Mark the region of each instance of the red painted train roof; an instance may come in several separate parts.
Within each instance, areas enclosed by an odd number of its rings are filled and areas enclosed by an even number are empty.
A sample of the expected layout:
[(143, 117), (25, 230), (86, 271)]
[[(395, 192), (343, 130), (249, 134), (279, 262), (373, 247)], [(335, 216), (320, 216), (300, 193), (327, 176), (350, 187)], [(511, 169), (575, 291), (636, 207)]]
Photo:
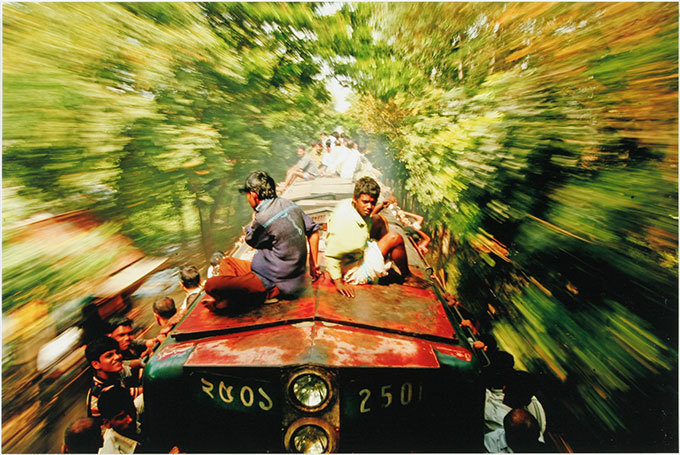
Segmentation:
[(243, 332), (209, 338), (198, 342), (184, 366), (196, 367), (252, 366), (256, 367), (296, 365), (301, 364), (317, 364), (335, 367), (389, 367), (412, 368), (437, 368), (439, 364), (435, 353), (435, 349), (447, 355), (453, 355), (464, 361), (471, 361), (471, 355), (468, 350), (462, 347), (430, 342), (417, 338), (321, 321), (310, 321), (288, 325), (269, 327), (255, 331)]
[(198, 304), (186, 318), (172, 333), (179, 338), (189, 337), (193, 338), (202, 334), (209, 335), (214, 333), (260, 329), (267, 326), (289, 322), (293, 323), (308, 320), (322, 320), (367, 328), (420, 336), (434, 337), (446, 340), (454, 340), (455, 333), (441, 304), (431, 290), (393, 284), (389, 285), (372, 285), (356, 286), (356, 298), (347, 298), (338, 293), (328, 278), (322, 278), (318, 283), (310, 284), (304, 294), (296, 300), (285, 300), (252, 308), (244, 307), (233, 309), (230, 313), (219, 315), (209, 310), (202, 304)]
[[(457, 345), (456, 334), (443, 307), (432, 290), (394, 284), (355, 286), (356, 298), (341, 296), (327, 277), (312, 283), (308, 276), (307, 288), (300, 298), (252, 307), (246, 301), (232, 306), (223, 314), (214, 314), (199, 302), (172, 332), (179, 344), (166, 346), (160, 350), (157, 357), (172, 356), (178, 350), (193, 349), (185, 365), (194, 367), (221, 366), (276, 366), (311, 363), (333, 366), (367, 366), (378, 367), (435, 368), (439, 365), (435, 351), (467, 361), (471, 360), (470, 351)], [(323, 223), (337, 201), (315, 198), (318, 194), (332, 193), (342, 198), (352, 194), (353, 182), (337, 178), (327, 178), (293, 184), (283, 196), (296, 200), (306, 210), (319, 208), (323, 211), (313, 215), (317, 222)], [(412, 244), (406, 242), (411, 272), (421, 276), (425, 265)], [(255, 251), (240, 241), (230, 254), (250, 261)], [(389, 220), (390, 227), (403, 235), (403, 229)], [(323, 231), (319, 259), (323, 264)]]

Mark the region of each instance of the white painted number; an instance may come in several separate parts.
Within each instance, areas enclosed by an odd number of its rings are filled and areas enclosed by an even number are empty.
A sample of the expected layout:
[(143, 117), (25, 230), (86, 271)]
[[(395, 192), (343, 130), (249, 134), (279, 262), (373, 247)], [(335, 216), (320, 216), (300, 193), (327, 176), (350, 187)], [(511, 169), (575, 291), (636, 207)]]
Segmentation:
[(214, 389), (214, 385), (210, 382), (203, 378), (201, 378), (202, 385), (203, 383), (202, 389), (206, 394), (212, 398), (214, 398), (212, 391)]
[(260, 400), (258, 404), (261, 409), (267, 411), (272, 409), (273, 405), (273, 403), (271, 399), (261, 387), (258, 390), (258, 391), (262, 397), (266, 400), (266, 404), (261, 401)]
[[(233, 401), (233, 397), (231, 393), (233, 386), (230, 386), (226, 387), (223, 382), (224, 381), (220, 381), (219, 386), (219, 390), (218, 388), (220, 398), (226, 403), (230, 403)], [(223, 392), (226, 392), (226, 399), (225, 397)]]
[(407, 405), (411, 402), (412, 396), (412, 384), (408, 382), (404, 382), (406, 383), (402, 384), (400, 397), (402, 406), (403, 405)]
[[(218, 390), (219, 401), (226, 403), (230, 403), (234, 402), (234, 397), (233, 392), (234, 386), (226, 385), (223, 381), (219, 381)], [(253, 406), (255, 399), (254, 389), (248, 386), (241, 387), (239, 396), (241, 404), (248, 408)], [(258, 387), (257, 391), (259, 395), (258, 405), (260, 409), (267, 411), (271, 410), (274, 404), (271, 398), (262, 387)], [(216, 399), (214, 392), (215, 384), (201, 377), (200, 379), (202, 391), (212, 399)]]
[(370, 410), (371, 409), (366, 407), (366, 403), (370, 397), (371, 393), (369, 389), (362, 389), (359, 393), (362, 397), (365, 393), (365, 396), (361, 402), (360, 407), (360, 412), (362, 413), (366, 413), (370, 411)]
[[(414, 392), (414, 384), (410, 382), (403, 382), (399, 389), (399, 403), (403, 406), (407, 406), (415, 402), (422, 402), (423, 391), (423, 387), (422, 383), (416, 383), (417, 390)], [(393, 405), (395, 399), (391, 389), (393, 384), (389, 384), (380, 386), (380, 394), (382, 399), (381, 404), (381, 408), (387, 408)], [(361, 398), (360, 405), (360, 413), (366, 413), (371, 412), (371, 408), (369, 406), (369, 400), (372, 393), (370, 389), (365, 388), (358, 391)]]
[(386, 399), (385, 403), (383, 403), (382, 407), (385, 408), (389, 407), (392, 402), (392, 394), (388, 391), (391, 387), (391, 385), (385, 385), (381, 387), (381, 396)]
[[(240, 394), (240, 398), (243, 405), (247, 407), (251, 407), (253, 403), (254, 398), (253, 394), (253, 390), (249, 387), (244, 385), (241, 389)], [(248, 396), (248, 398), (245, 397), (246, 393)]]

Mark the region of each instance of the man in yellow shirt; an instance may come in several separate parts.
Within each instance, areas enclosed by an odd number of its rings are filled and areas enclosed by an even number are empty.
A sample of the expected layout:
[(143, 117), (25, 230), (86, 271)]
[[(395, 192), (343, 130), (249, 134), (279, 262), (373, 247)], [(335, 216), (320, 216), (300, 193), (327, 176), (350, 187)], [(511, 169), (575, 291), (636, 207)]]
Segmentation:
[[(354, 297), (355, 293), (351, 285), (371, 283), (386, 275), (391, 266), (391, 262), (385, 262), (384, 258), (389, 256), (401, 272), (401, 281), (410, 274), (403, 238), (399, 233), (387, 232), (384, 220), (378, 216), (370, 217), (380, 193), (380, 188), (377, 182), (369, 177), (362, 177), (355, 185), (352, 199), (341, 202), (332, 214), (328, 224), (325, 257), (327, 270), (339, 293), (348, 297)], [(371, 239), (371, 230), (375, 239)]]

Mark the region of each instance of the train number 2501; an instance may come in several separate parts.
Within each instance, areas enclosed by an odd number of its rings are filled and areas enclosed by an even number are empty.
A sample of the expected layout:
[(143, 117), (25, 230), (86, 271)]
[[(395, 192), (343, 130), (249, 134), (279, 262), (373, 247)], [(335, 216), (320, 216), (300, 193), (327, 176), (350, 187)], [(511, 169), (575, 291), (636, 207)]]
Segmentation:
[[(422, 384), (414, 384), (410, 382), (405, 382), (398, 386), (394, 386), (391, 384), (381, 386), (377, 389), (371, 389), (365, 388), (360, 390), (359, 393), (361, 399), (359, 409), (361, 413), (368, 413), (377, 408), (388, 408), (392, 406), (405, 406), (422, 401), (423, 392), (423, 388)], [(376, 397), (379, 397), (379, 402), (376, 402)]]

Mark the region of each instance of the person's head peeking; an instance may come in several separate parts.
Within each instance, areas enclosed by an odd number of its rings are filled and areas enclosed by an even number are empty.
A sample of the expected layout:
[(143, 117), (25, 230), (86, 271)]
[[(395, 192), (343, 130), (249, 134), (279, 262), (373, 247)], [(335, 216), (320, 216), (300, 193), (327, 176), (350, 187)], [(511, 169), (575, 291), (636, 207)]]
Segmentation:
[(153, 307), (154, 315), (156, 320), (158, 324), (162, 327), (166, 324), (169, 319), (176, 314), (176, 308), (174, 300), (170, 297), (164, 297), (154, 302)]
[(200, 272), (196, 266), (190, 265), (182, 268), (180, 272), (180, 283), (184, 290), (187, 291), (195, 288), (199, 286), (200, 282)]
[(353, 203), (356, 210), (362, 217), (366, 217), (370, 215), (374, 208), (377, 200), (380, 194), (380, 187), (376, 181), (369, 177), (362, 177), (355, 185), (353, 195)]
[(110, 319), (108, 323), (107, 335), (117, 341), (119, 346), (120, 351), (127, 351), (130, 347), (133, 337), (132, 320), (123, 316), (115, 316)]
[(303, 145), (299, 145), (297, 148), (297, 154), (300, 158), (301, 157), (306, 153), (305, 147)]
[(252, 208), (256, 208), (259, 203), (267, 199), (272, 199), (276, 197), (276, 185), (272, 177), (263, 171), (255, 171), (247, 177), (243, 188), (239, 189), (240, 192), (245, 193), (248, 201)]
[(100, 427), (93, 418), (84, 417), (76, 420), (67, 427), (64, 434), (64, 443), (62, 447), (62, 453), (96, 453), (103, 445), (103, 440)]
[(98, 401), (98, 407), (101, 414), (104, 427), (112, 428), (117, 432), (125, 436), (136, 437), (136, 420), (137, 414), (132, 397), (129, 391), (119, 386), (115, 386), (111, 388), (103, 391)]
[(103, 379), (108, 379), (111, 375), (116, 374), (123, 370), (123, 365), (121, 361), (122, 356), (119, 352), (119, 345), (117, 341), (110, 337), (103, 337), (93, 341), (87, 345), (85, 353), (87, 360), (95, 371), (97, 376)]
[(522, 452), (527, 453), (536, 452), (540, 444), (538, 440), (540, 432), (540, 428), (538, 423), (534, 416), (524, 409), (515, 408), (506, 414), (503, 421), (504, 425), (506, 442), (511, 449), (517, 453)]

